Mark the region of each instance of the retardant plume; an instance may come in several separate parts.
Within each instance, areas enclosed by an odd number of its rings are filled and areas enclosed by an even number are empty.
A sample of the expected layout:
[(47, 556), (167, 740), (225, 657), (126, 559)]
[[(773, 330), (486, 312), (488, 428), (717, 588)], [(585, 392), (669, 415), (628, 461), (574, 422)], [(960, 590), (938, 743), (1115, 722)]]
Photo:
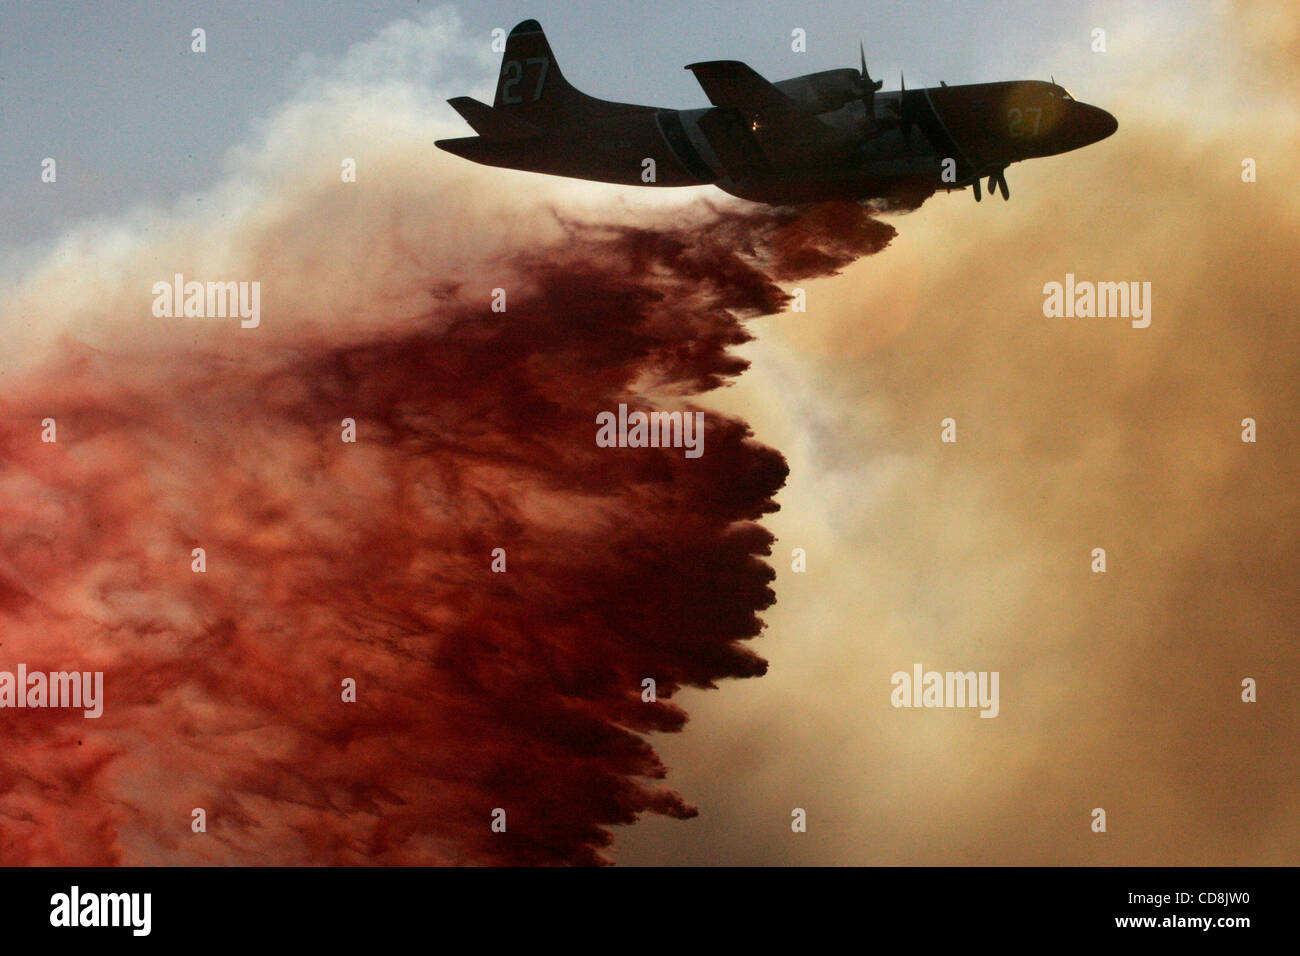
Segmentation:
[[(596, 414), (620, 406), (697, 411), (684, 403), (745, 369), (730, 349), (748, 338), (741, 319), (785, 306), (777, 281), (827, 274), (886, 245), (894, 230), (853, 204), (792, 211), (702, 205), (634, 225), (554, 215), (549, 241), (533, 242), (541, 227), (497, 232), (494, 246), (471, 217), (454, 224), (497, 265), (507, 310), (497, 313), (450, 258), (429, 272), (411, 230), (369, 249), (368, 273), (385, 276), (392, 302), (432, 289), (438, 304), (418, 317), (396, 309), (361, 322), (328, 306), (355, 300), (348, 271), (304, 267), (333, 236), (310, 228), (335, 218), (324, 200), (265, 218), (247, 246), (276, 252), (256, 273), (268, 289), (310, 288), (312, 308), (269, 309), (259, 329), (238, 329), (236, 320), (138, 318), (149, 306), (135, 293), (106, 290), (102, 328), (149, 322), (108, 349), (62, 340), (53, 363), (9, 378), (0, 399), (0, 617), (3, 669), (104, 671), (103, 717), (87, 720), (79, 710), (0, 710), (7, 745), (0, 757), (0, 843), (5, 864), (602, 862), (611, 826), (647, 811), (685, 818), (695, 810), (656, 780), (667, 771), (641, 733), (681, 729), (687, 715), (669, 701), (679, 687), (763, 674), (766, 664), (745, 646), (772, 600), (769, 533), (758, 525), (787, 474), (782, 455), (753, 441), (745, 422), (704, 410), (704, 454), (690, 459), (681, 448), (598, 448)], [(206, 833), (193, 833), (194, 808), (205, 810)], [(45, 418), (56, 424), (56, 442), (40, 441)], [(656, 681), (657, 701), (643, 701), (644, 679)], [(490, 829), (495, 809), (504, 810), (505, 833)], [(111, 312), (137, 295), (130, 319)], [(355, 421), (356, 442), (344, 442), (344, 419)], [(343, 702), (346, 679), (355, 680), (356, 702)], [(206, 323), (201, 339), (173, 330)]]

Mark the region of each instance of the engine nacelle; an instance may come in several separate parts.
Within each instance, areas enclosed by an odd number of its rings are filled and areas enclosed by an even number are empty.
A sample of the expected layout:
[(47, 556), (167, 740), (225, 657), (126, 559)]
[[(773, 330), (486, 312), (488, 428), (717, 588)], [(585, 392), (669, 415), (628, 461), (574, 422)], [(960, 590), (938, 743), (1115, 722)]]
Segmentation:
[(863, 84), (858, 71), (853, 69), (836, 69), (819, 72), (774, 83), (776, 87), (802, 107), (815, 114), (825, 113), (840, 109), (848, 103), (860, 100), (863, 95)]

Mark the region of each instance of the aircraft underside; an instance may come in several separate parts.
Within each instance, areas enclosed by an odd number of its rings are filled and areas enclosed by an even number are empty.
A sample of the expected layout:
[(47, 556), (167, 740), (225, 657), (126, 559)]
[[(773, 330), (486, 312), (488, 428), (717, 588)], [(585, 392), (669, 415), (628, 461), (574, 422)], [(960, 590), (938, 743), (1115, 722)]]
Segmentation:
[(941, 181), (941, 158), (917, 130), (913, 130), (906, 144), (899, 133), (883, 136), (871, 148), (847, 147), (839, 154), (810, 159), (797, 166), (775, 167), (755, 148), (747, 155), (720, 157), (719, 150), (700, 129), (696, 119), (709, 111), (664, 111), (631, 115), (577, 127), (562, 127), (525, 142), (498, 143), (472, 138), (461, 141), (444, 141), (444, 148), (483, 164), (602, 182), (632, 185), (675, 187), (712, 184), (737, 197), (764, 203), (797, 203), (839, 198), (858, 200), (926, 193), (958, 183)]

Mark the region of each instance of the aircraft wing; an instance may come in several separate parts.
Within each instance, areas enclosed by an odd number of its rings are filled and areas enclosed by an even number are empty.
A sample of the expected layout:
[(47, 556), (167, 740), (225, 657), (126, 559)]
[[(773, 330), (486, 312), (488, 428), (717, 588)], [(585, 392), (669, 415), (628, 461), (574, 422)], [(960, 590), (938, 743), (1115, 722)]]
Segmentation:
[[(706, 61), (688, 65), (712, 103), (721, 110), (734, 111), (748, 121), (748, 131), (769, 160), (777, 166), (807, 162), (809, 153), (842, 146), (841, 136), (744, 63), (737, 61)], [(724, 152), (735, 155), (743, 151), (736, 142), (714, 144), (721, 156)], [(727, 123), (729, 139), (733, 140), (744, 132)], [(702, 129), (712, 125), (719, 128), (722, 124), (702, 124)]]

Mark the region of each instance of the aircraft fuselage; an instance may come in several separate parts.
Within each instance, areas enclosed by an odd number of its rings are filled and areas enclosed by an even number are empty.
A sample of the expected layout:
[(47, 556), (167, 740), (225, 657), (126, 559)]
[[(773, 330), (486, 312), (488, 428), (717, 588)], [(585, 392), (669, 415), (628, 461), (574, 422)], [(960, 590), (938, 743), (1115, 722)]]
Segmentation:
[(510, 35), (493, 108), (464, 97), (451, 101), (481, 136), (439, 141), (439, 147), (479, 163), (602, 182), (667, 187), (711, 184), (745, 199), (777, 205), (837, 198), (861, 200), (974, 185), (978, 199), (981, 176), (1008, 193), (1002, 171), (1013, 162), (1075, 150), (1112, 134), (1118, 124), (1107, 111), (1074, 100), (1062, 87), (1043, 81), (1011, 81), (878, 92), (864, 69), (829, 70), (770, 84), (739, 62), (723, 61), (691, 65), (714, 106), (680, 110), (606, 102), (579, 93), (562, 78), (537, 21), (525, 21)]

